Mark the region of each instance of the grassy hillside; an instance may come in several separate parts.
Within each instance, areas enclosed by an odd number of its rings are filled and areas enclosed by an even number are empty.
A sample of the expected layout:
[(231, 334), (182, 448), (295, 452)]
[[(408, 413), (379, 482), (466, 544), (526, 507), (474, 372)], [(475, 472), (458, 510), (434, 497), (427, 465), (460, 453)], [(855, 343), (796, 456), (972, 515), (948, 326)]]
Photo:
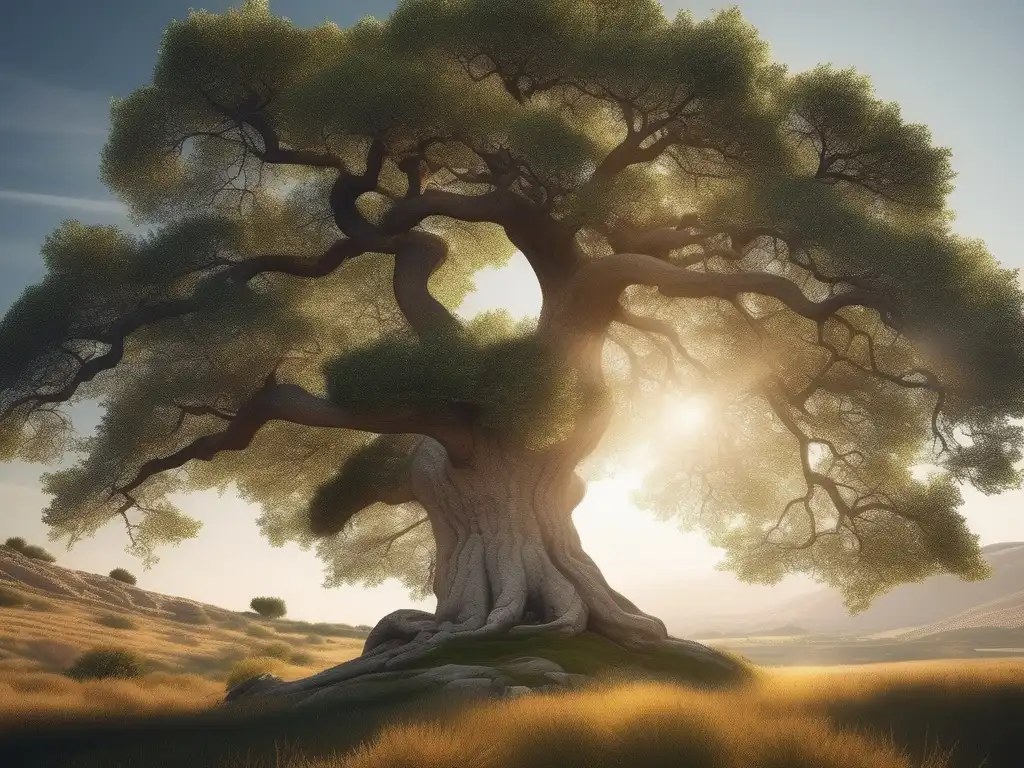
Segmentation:
[(967, 582), (948, 574), (934, 576), (918, 583), (905, 584), (878, 598), (869, 609), (855, 616), (850, 616), (837, 592), (831, 589), (823, 589), (747, 615), (703, 624), (700, 629), (724, 634), (758, 634), (781, 625), (795, 625), (813, 633), (865, 636), (888, 632), (916, 632), (916, 636), (953, 629), (988, 626), (1001, 627), (1024, 627), (1024, 542), (1005, 542), (984, 547), (980, 550), (992, 568), (992, 577), (978, 582)]
[[(565, 649), (547, 638), (512, 647), (450, 648), (429, 662), (466, 661), (466, 653), (561, 655), (561, 661), (603, 680), (587, 690), (532, 695), (486, 703), (438, 695), (393, 699), (355, 708), (309, 707), (283, 711), (229, 711), (216, 707), (231, 676), (267, 670), (290, 680), (358, 656), (365, 631), (347, 625), (273, 621), (109, 583), (107, 578), (8, 558), (0, 562), (0, 765), (27, 768), (181, 768), (199, 766), (222, 768), (585, 768), (664, 768), (681, 765), (706, 768), (980, 768), (1013, 768), (1024, 764), (1024, 660), (972, 660), (851, 666), (762, 668), (753, 682), (737, 691), (708, 692), (666, 683), (634, 682), (584, 666), (609, 653), (600, 643)], [(907, 648), (925, 655), (965, 655), (980, 647), (1024, 646), (1024, 630), (968, 630), (948, 631), (912, 641), (849, 641), (812, 634), (714, 641), (757, 661), (779, 664), (829, 663), (907, 658)], [(141, 677), (77, 681), (64, 674), (83, 652), (96, 647), (129, 649), (145, 659)]]
[(0, 731), (0, 765), (63, 768), (193, 768), (578, 768), (670, 768), (980, 768), (1018, 768), (1024, 751), (1024, 663), (990, 661), (772, 670), (744, 690), (706, 692), (659, 682), (610, 682), (579, 691), (526, 696), (484, 703), (435, 698), (403, 701), (349, 711), (324, 706), (243, 716), (217, 712), (136, 719), (85, 720), (76, 727)]
[[(273, 672), (285, 679), (296, 679), (360, 655), (363, 638), (346, 636), (353, 630), (345, 625), (313, 624), (291, 621), (269, 621), (223, 611), (201, 623), (160, 616), (68, 596), (56, 596), (22, 586), (16, 588), (0, 583), (0, 727), (50, 716), (96, 712), (114, 713), (204, 709), (222, 698), (229, 675), (240, 665)], [(129, 649), (145, 658), (145, 676), (141, 681), (107, 680), (76, 682), (62, 675), (84, 651), (99, 647)]]

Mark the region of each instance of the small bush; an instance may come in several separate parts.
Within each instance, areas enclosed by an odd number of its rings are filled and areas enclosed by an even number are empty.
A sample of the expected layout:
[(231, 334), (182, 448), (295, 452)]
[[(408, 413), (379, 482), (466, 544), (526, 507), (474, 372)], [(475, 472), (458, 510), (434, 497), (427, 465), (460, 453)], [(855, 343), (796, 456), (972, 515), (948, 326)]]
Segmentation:
[(113, 579), (132, 586), (137, 585), (137, 580), (135, 576), (124, 568), (115, 568), (109, 572), (108, 576)]
[(246, 631), (246, 634), (252, 637), (261, 638), (269, 638), (275, 635), (273, 631), (265, 627), (258, 625), (250, 625)]
[(86, 652), (80, 656), (66, 672), (67, 676), (77, 680), (117, 678), (132, 678), (139, 677), (144, 673), (145, 659), (139, 654), (128, 649), (106, 648), (98, 648)]
[(55, 563), (57, 558), (39, 546), (28, 544), (22, 537), (10, 537), (5, 542), (5, 546), (10, 549), (32, 559), (50, 563)]
[(291, 654), (288, 659), (289, 663), (300, 666), (306, 666), (312, 664), (315, 658), (312, 654), (304, 651), (298, 651)]
[(324, 643), (324, 639), (321, 635), (313, 633), (315, 634), (310, 634), (305, 637), (305, 642), (312, 645), (318, 645)]
[(131, 619), (125, 616), (121, 616), (113, 614), (105, 614), (100, 616), (96, 617), (95, 621), (99, 624), (107, 627), (116, 629), (133, 630), (138, 628), (137, 624)]
[(292, 648), (286, 643), (280, 642), (266, 644), (260, 648), (261, 655), (266, 657), (275, 658), (284, 661), (289, 660), (292, 655)]
[(214, 619), (217, 624), (222, 627), (229, 630), (247, 630), (250, 625), (249, 620), (243, 616), (232, 613), (219, 615)]
[(19, 592), (6, 586), (0, 585), (0, 607), (13, 608), (19, 608), (26, 606), (26, 598)]
[(46, 612), (55, 612), (59, 610), (55, 604), (45, 599), (34, 597), (30, 597), (25, 601), (28, 607), (34, 610)]
[(202, 641), (194, 636), (179, 632), (172, 632), (165, 635), (165, 638), (168, 642), (189, 647), (197, 647), (201, 645)]
[(282, 618), (287, 614), (285, 601), (279, 598), (269, 597), (256, 597), (251, 600), (250, 607), (261, 616), (272, 619)]
[(269, 657), (249, 657), (240, 660), (233, 665), (226, 682), (226, 691), (237, 685), (261, 674), (276, 674), (282, 669), (282, 660)]
[(171, 608), (171, 617), (174, 621), (185, 624), (201, 626), (210, 624), (211, 620), (209, 616), (201, 606), (196, 606), (185, 604), (180, 604)]

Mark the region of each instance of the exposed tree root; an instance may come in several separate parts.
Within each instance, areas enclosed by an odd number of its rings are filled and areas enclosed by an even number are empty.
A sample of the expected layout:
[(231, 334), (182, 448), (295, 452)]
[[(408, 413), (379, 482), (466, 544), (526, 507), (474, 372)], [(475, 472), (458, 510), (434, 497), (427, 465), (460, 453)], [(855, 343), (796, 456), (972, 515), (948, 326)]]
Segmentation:
[(583, 496), (583, 484), (565, 463), (505, 452), (495, 443), (478, 444), (472, 468), (453, 468), (442, 445), (426, 438), (416, 451), (411, 480), (416, 499), (428, 511), (437, 549), (434, 589), (438, 602), (436, 611), (398, 610), (384, 617), (368, 636), (361, 657), (303, 680), (280, 684), (265, 691), (270, 695), (301, 693), (365, 676), (405, 669), (447, 642), (544, 634), (575, 636), (589, 630), (625, 648), (642, 653), (668, 649), (698, 663), (717, 666), (723, 677), (744, 675), (745, 668), (730, 657), (698, 643), (669, 637), (665, 625), (611, 588), (592, 559), (584, 552), (570, 515)]

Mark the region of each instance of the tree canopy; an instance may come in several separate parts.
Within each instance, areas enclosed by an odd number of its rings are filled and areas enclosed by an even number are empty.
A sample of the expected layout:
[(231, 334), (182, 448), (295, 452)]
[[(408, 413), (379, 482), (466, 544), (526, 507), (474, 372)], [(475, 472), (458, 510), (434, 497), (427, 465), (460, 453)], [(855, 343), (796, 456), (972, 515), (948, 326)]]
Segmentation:
[[(0, 324), (0, 452), (7, 458), (51, 462), (71, 449), (80, 461), (47, 476), (45, 521), (69, 545), (120, 518), (139, 556), (196, 534), (200, 525), (173, 505), (173, 493), (230, 486), (263, 508), (260, 524), (273, 543), (315, 544), (328, 565), (327, 583), (376, 583), (393, 574), (417, 589), (429, 571), (433, 544), (423, 516), (398, 483), (412, 435), (431, 435), (459, 459), (469, 423), (541, 451), (594, 433), (578, 456), (593, 473), (613, 465), (647, 438), (669, 392), (704, 398), (710, 415), (702, 433), (658, 440), (640, 501), (687, 529), (702, 529), (743, 579), (771, 583), (798, 571), (839, 588), (855, 609), (896, 584), (942, 571), (980, 579), (985, 565), (959, 511), (963, 482), (990, 494), (1018, 486), (1024, 407), (1024, 298), (1016, 273), (952, 229), (950, 152), (876, 96), (865, 76), (825, 65), (795, 75), (771, 59), (767, 45), (734, 9), (698, 21), (685, 12), (669, 19), (655, 0), (405, 0), (388, 20), (303, 29), (252, 0), (221, 15), (197, 11), (167, 27), (151, 83), (114, 104), (102, 178), (149, 233), (138, 237), (116, 228), (65, 221), (43, 244), (46, 278), (27, 289)], [(504, 265), (517, 250), (530, 262), (544, 297), (539, 321), (517, 324), (498, 311), (462, 323), (454, 314), (482, 267)], [(105, 414), (96, 434), (76, 439), (63, 407), (86, 398), (101, 401)]]

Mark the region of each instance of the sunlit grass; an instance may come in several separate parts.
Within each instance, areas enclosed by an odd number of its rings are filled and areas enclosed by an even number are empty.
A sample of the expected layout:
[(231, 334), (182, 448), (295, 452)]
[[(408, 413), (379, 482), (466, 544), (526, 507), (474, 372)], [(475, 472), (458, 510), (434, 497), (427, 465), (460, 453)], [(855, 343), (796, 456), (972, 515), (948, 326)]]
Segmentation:
[(802, 701), (792, 698), (781, 708), (773, 695), (778, 689), (793, 690), (787, 679), (772, 680), (742, 691), (706, 693), (666, 683), (640, 682), (601, 685), (587, 691), (528, 696), (479, 705), (448, 721), (429, 721), (385, 728), (375, 739), (342, 756), (307, 760), (296, 754), (276, 762), (282, 768), (589, 768), (686, 766), (695, 768), (945, 768), (949, 759), (934, 748), (922, 759), (915, 760), (890, 739), (837, 728), (827, 718), (813, 713), (813, 695)]
[[(198, 717), (181, 726), (194, 751), (180, 765), (202, 764), (227, 768), (482, 768), (665, 768), (950, 768), (950, 750), (956, 749), (958, 767), (977, 768), (1000, 738), (970, 731), (969, 716), (975, 707), (987, 706), (1002, 733), (1015, 734), (1015, 717), (1001, 706), (1007, 696), (1024, 696), (1024, 659), (892, 663), (841, 667), (763, 669), (752, 681), (726, 690), (697, 689), (669, 683), (605, 679), (583, 690), (547, 693), (475, 704), (449, 713), (426, 701), (415, 705), (412, 721), (397, 721), (391, 710), (381, 710), (369, 730), (353, 731), (353, 719), (362, 713), (335, 702), (333, 710), (303, 715), (300, 734), (289, 712), (256, 721), (228, 739), (216, 723)], [(132, 681), (112, 680), (78, 683), (62, 676), (24, 669), (0, 672), (0, 698), (7, 706), (0, 723), (62, 713), (69, 716), (178, 713), (208, 709), (223, 696), (226, 681), (194, 675), (157, 673)], [(161, 734), (142, 723), (134, 727), (136, 751), (129, 753), (112, 741), (108, 752), (85, 766), (120, 764), (124, 768), (148, 768), (152, 757), (162, 755)], [(279, 659), (246, 657), (236, 662), (236, 675), (269, 671), (289, 677), (287, 663)], [(945, 718), (946, 727), (932, 726), (932, 717)], [(912, 694), (912, 707), (899, 702), (906, 693)]]
[[(368, 731), (348, 735), (355, 712), (338, 711), (331, 722), (309, 724), (301, 737), (283, 720), (254, 721), (231, 742), (205, 719), (230, 683), (266, 671), (291, 680), (358, 656), (363, 639), (330, 636), (322, 644), (310, 639), (312, 626), (274, 624), (274, 631), (251, 631), (263, 623), (242, 619), (234, 624), (193, 625), (117, 608), (55, 598), (48, 612), (26, 606), (0, 608), (0, 726), (100, 716), (119, 722), (130, 716), (198, 714), (189, 732), (208, 732), (196, 742), (200, 763), (228, 768), (400, 768), (529, 768), (714, 766), (718, 768), (945, 768), (952, 748), (979, 759), (958, 765), (979, 766), (990, 743), (960, 724), (980, 702), (999, 715), (1001, 697), (1024, 696), (1024, 659), (1009, 659), (912, 662), (829, 667), (760, 668), (749, 682), (724, 690), (701, 690), (664, 683), (623, 681), (613, 673), (627, 661), (620, 652), (586, 635), (567, 645), (547, 637), (505, 645), (498, 641), (446, 648), (422, 663), (498, 663), (520, 655), (550, 656), (566, 668), (601, 679), (593, 688), (490, 702), (441, 718), (436, 708), (415, 704), (418, 722), (398, 723), (383, 709)], [(63, 674), (83, 651), (108, 644), (136, 651), (148, 659), (146, 674), (133, 680), (74, 681)], [(111, 760), (95, 764), (148, 768), (149, 760), (111, 744)], [(657, 673), (688, 671), (654, 655), (643, 664)], [(145, 745), (152, 738), (144, 721), (135, 727)], [(946, 719), (942, 729), (931, 725), (933, 715)], [(903, 706), (898, 697), (910, 693), (914, 704)], [(164, 749), (154, 741), (152, 755)]]
[(34, 720), (46, 720), (96, 715), (121, 715), (171, 713), (201, 711), (214, 705), (223, 695), (223, 685), (197, 675), (156, 673), (132, 680), (117, 679), (77, 681), (60, 674), (26, 671), (0, 671), (0, 725), (21, 724)]
[[(52, 610), (42, 611), (28, 603), (42, 600), (30, 589), (16, 591), (28, 601), (21, 607), (0, 607), (0, 725), (36, 718), (96, 715), (129, 715), (197, 711), (209, 708), (223, 697), (226, 681), (241, 661), (264, 654), (266, 642), (249, 635), (246, 630), (260, 625), (242, 620), (235, 630), (218, 624), (194, 625), (77, 600), (51, 599)], [(280, 641), (272, 672), (289, 681), (360, 655), (362, 639), (338, 638), (332, 643), (311, 647), (306, 638), (310, 629), (297, 628), (296, 633), (260, 632)], [(136, 680), (111, 680), (76, 683), (64, 675), (76, 658), (89, 649), (109, 646), (134, 651), (147, 659), (147, 674)]]

